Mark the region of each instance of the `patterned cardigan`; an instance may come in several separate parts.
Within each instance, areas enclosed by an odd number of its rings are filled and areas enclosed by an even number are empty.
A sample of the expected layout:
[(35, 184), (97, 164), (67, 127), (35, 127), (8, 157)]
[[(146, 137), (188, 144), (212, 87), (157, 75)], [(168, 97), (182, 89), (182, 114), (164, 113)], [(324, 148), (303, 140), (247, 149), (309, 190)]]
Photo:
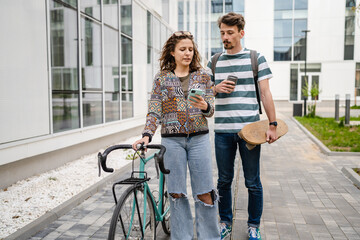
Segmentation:
[(193, 88), (200, 89), (205, 93), (204, 99), (208, 104), (208, 108), (204, 111), (194, 107), (185, 98), (179, 78), (173, 72), (165, 70), (156, 74), (153, 85), (151, 96), (149, 101), (148, 112), (145, 127), (142, 136), (149, 136), (150, 142), (159, 124), (161, 123), (161, 137), (186, 137), (208, 133), (209, 131), (206, 117), (212, 117), (214, 113), (214, 106), (213, 83), (211, 80), (209, 75), (202, 70), (190, 73), (189, 84), (189, 90)]

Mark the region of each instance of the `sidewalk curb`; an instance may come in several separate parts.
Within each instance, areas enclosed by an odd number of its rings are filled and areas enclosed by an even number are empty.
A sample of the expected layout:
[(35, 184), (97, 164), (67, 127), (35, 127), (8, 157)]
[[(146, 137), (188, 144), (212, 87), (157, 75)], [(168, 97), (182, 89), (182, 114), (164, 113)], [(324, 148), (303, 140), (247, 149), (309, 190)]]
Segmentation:
[(130, 162), (117, 170), (112, 174), (104, 178), (98, 182), (84, 190), (70, 199), (56, 207), (30, 223), (21, 228), (12, 234), (4, 238), (4, 240), (23, 240), (30, 238), (38, 232), (46, 228), (46, 226), (50, 224), (90, 197), (96, 193), (103, 188), (107, 184), (116, 180), (131, 167), (131, 162)]
[(359, 174), (356, 173), (352, 168), (348, 167), (343, 167), (341, 171), (353, 182), (353, 184), (359, 188), (360, 188), (360, 178)]
[(360, 152), (337, 152), (331, 151), (317, 138), (300, 123), (293, 117), (290, 117), (306, 135), (316, 144), (317, 144), (321, 151), (323, 153), (329, 156), (360, 156)]

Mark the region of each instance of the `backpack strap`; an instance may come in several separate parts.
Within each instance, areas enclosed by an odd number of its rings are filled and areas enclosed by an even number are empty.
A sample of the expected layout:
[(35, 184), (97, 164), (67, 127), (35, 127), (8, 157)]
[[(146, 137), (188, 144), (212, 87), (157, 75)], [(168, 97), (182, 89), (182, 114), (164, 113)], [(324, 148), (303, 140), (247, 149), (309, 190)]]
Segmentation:
[(211, 68), (213, 76), (214, 80), (215, 78), (215, 72), (216, 64), (220, 56), (221, 56), (222, 52), (218, 52), (220, 53), (216, 53), (212, 58), (211, 64)]
[(259, 107), (259, 113), (262, 114), (261, 102), (259, 86), (258, 85), (258, 62), (257, 51), (253, 50), (250, 50), (251, 62), (254, 79), (255, 86), (256, 90), (256, 94)]

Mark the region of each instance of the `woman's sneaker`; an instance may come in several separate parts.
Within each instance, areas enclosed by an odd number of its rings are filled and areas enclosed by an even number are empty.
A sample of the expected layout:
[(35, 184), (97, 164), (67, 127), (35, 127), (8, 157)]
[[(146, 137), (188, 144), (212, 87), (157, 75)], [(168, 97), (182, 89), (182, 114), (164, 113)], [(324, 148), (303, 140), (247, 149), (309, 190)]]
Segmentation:
[(251, 227), (248, 228), (249, 240), (262, 240), (260, 233), (259, 228)]
[(220, 223), (220, 230), (221, 236), (221, 240), (230, 237), (232, 230), (232, 226), (228, 225), (224, 223)]

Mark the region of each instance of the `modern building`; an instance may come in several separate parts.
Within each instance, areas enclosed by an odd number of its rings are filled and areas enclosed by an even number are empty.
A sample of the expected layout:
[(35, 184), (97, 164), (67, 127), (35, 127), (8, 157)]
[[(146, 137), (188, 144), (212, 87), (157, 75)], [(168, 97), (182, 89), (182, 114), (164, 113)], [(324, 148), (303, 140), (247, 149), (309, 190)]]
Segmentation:
[(147, 93), (151, 87), (154, 74), (158, 66), (159, 53), (164, 42), (177, 26), (177, 17), (174, 22), (170, 16), (177, 16), (177, 2), (166, 0), (143, 1), (137, 0), (0, 0), (0, 169), (0, 188), (5, 187), (20, 179), (54, 168), (66, 162), (108, 146), (135, 134), (140, 134), (147, 108)]
[[(152, 86), (153, 77), (158, 70), (158, 58), (163, 44), (174, 30), (189, 30), (193, 33), (205, 65), (211, 55), (223, 50), (217, 23), (218, 17), (227, 12), (233, 11), (244, 14), (246, 20), (244, 46), (261, 52), (266, 58), (275, 76), (270, 82), (274, 99), (292, 102), (301, 101), (303, 97), (301, 90), (307, 81), (309, 86), (318, 87), (321, 93), (317, 97), (318, 101), (334, 100), (336, 93), (343, 99), (349, 93), (353, 102), (360, 93), (360, 14), (352, 11), (352, 7), (360, 4), (360, 0), (334, 0), (329, 2), (310, 0), (95, 0), (0, 0), (0, 188), (5, 187), (20, 179), (54, 168), (88, 153), (92, 153), (135, 134), (140, 134), (147, 110), (147, 98)], [(356, 103), (360, 105), (359, 96)]]
[(246, 22), (243, 45), (250, 49), (255, 49), (265, 56), (275, 76), (271, 81), (271, 89), (275, 100), (298, 101), (303, 99), (302, 89), (307, 79), (309, 88), (318, 86), (320, 93), (317, 100), (335, 100), (335, 94), (339, 94), (341, 99), (345, 99), (345, 94), (350, 94), (351, 100), (355, 103), (357, 96), (357, 104), (360, 105), (360, 12), (353, 11), (352, 7), (360, 5), (360, 0), (336, 0), (329, 2), (310, 0), (273, 0), (269, 1), (263, 0), (258, 1), (244, 0), (211, 0), (211, 55), (222, 50), (220, 36), (218, 32), (217, 19), (221, 15), (231, 11), (243, 14)]

